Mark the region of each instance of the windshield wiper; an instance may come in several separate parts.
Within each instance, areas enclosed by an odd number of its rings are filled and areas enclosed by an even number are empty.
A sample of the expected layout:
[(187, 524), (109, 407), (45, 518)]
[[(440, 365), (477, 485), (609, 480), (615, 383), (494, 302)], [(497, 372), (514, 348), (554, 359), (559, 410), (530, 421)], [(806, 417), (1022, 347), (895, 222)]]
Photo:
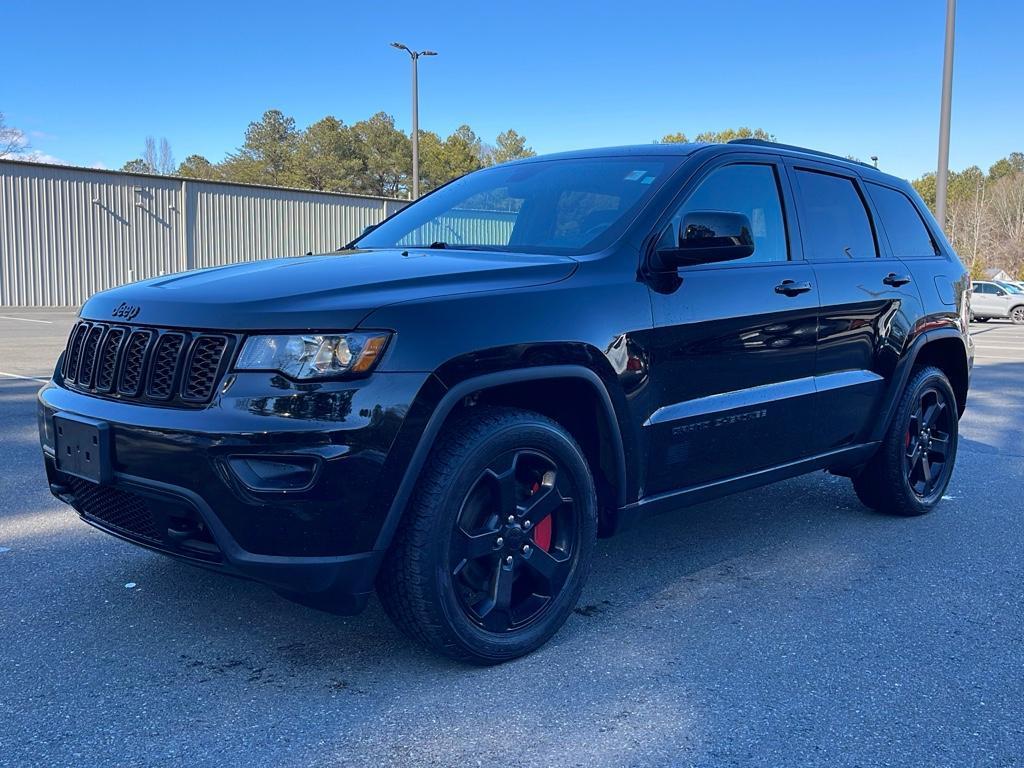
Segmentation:
[(483, 251), (485, 252), (509, 250), (500, 246), (478, 245), (470, 245), (458, 243), (451, 244), (441, 241), (436, 241), (427, 246), (410, 246), (413, 248), (440, 249), (447, 249), (469, 251)]

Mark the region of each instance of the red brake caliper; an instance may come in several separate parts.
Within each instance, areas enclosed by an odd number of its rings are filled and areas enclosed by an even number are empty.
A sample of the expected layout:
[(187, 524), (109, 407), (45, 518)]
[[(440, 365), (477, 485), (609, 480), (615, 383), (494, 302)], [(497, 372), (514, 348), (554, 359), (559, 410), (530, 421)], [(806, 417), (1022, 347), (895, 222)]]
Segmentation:
[[(550, 551), (552, 535), (552, 517), (549, 515), (534, 527), (533, 538), (536, 546), (545, 551)], [(531, 489), (531, 495), (536, 493), (540, 488), (540, 484), (536, 482)]]

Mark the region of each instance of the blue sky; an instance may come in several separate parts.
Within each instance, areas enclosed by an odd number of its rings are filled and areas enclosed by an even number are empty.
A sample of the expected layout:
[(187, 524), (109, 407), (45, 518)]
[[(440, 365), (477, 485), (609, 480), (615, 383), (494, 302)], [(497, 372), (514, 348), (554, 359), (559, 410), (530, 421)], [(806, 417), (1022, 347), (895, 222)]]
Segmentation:
[[(387, 46), (392, 39), (441, 52), (421, 65), (421, 127), (444, 134), (467, 122), (488, 142), (509, 126), (525, 134), (537, 152), (650, 141), (672, 131), (696, 132), (745, 124), (767, 129), (783, 141), (861, 157), (879, 155), (881, 168), (911, 178), (935, 167), (945, 1), (911, 1), (671, 2), (503, 3), (407, 2), (238, 3), (185, 0), (173, 3), (5, 2), (0, 54), (0, 107), (9, 122), (27, 133), (36, 150), (66, 163), (115, 167), (141, 154), (145, 136), (168, 137), (178, 161), (195, 152), (216, 161), (241, 143), (245, 126), (269, 108), (279, 108), (303, 126), (331, 113), (351, 124), (381, 109), (393, 114), (402, 128), (410, 129), (409, 64), (406, 55)], [(988, 165), (1012, 151), (1024, 151), (1024, 79), (1024, 3), (961, 2), (958, 15), (950, 166)]]

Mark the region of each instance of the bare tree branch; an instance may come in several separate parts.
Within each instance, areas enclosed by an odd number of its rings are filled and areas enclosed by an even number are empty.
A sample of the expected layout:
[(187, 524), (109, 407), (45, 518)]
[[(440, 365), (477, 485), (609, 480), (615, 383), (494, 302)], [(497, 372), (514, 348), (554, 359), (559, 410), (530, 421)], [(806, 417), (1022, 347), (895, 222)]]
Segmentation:
[(28, 141), (24, 133), (20, 130), (12, 126), (7, 125), (4, 114), (0, 111), (0, 158), (13, 157), (23, 154), (30, 148)]
[(165, 138), (161, 138), (160, 144), (159, 161), (157, 170), (160, 174), (169, 175), (175, 171), (176, 167), (169, 141)]
[(143, 157), (143, 161), (149, 173), (157, 173), (157, 161), (156, 144), (155, 140), (151, 135), (145, 138), (145, 147)]

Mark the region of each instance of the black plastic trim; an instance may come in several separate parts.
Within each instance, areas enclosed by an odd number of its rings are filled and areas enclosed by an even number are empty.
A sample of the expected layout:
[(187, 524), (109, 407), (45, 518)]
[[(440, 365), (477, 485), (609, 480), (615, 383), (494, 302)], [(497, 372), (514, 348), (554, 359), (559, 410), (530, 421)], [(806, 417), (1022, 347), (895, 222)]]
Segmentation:
[[(925, 331), (918, 335), (911, 344), (910, 348), (904, 353), (894, 374), (886, 398), (884, 409), (884, 417), (879, 419), (871, 435), (872, 441), (881, 441), (895, 415), (899, 402), (899, 398), (909, 379), (916, 360), (921, 351), (928, 343), (941, 339), (953, 338), (963, 342), (963, 335), (956, 329), (951, 327)], [(965, 358), (968, 352), (965, 346)]]
[(590, 369), (574, 365), (553, 365), (503, 371), (471, 378), (460, 382), (447, 391), (434, 410), (408, 464), (404, 475), (377, 538), (374, 549), (381, 552), (387, 549), (411, 496), (430, 451), (451, 411), (464, 398), (477, 392), (502, 385), (549, 379), (576, 378), (587, 381), (597, 392), (603, 404), (605, 419), (611, 435), (616, 462), (616, 477), (611, 479), (616, 489), (618, 507), (625, 504), (627, 474), (623, 440), (610, 395), (600, 377)]

